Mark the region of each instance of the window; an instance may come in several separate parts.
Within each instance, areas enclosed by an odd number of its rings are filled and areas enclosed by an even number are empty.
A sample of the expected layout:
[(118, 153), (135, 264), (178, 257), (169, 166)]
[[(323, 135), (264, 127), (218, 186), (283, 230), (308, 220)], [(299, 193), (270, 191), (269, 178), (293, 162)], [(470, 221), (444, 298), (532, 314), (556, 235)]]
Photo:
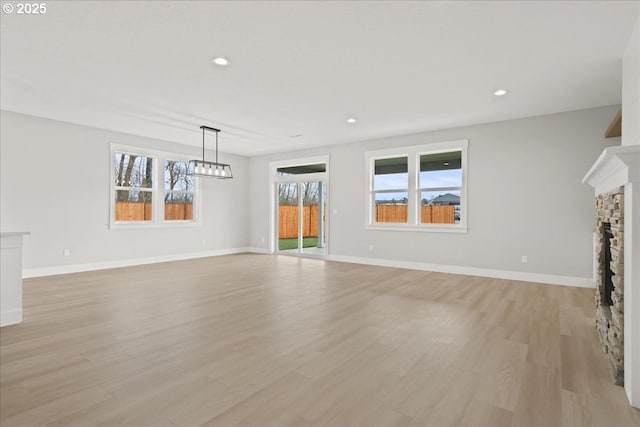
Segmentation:
[(188, 174), (188, 160), (176, 154), (111, 144), (112, 167), (110, 228), (159, 226), (170, 224), (196, 224), (199, 215), (194, 214), (194, 203), (197, 198), (197, 188), (195, 178)]
[(187, 174), (188, 168), (188, 162), (184, 161), (169, 160), (165, 160), (164, 165), (164, 218), (166, 221), (187, 220), (193, 220), (193, 209), (194, 189), (193, 176)]
[(374, 159), (373, 192), (373, 197), (375, 208), (374, 217), (374, 221), (378, 223), (407, 223), (408, 217), (408, 191), (409, 187), (408, 174), (408, 156), (401, 157)]
[(371, 152), (366, 153), (368, 181), (367, 191), (368, 205), (366, 224), (367, 228), (374, 229), (466, 232), (467, 217), (466, 206), (466, 154), (468, 142), (463, 140)]
[(420, 205), (420, 222), (431, 224), (459, 224), (461, 211), (460, 206), (462, 191), (462, 150), (456, 150), (447, 152), (420, 155), (419, 191)]
[(153, 158), (140, 155), (125, 153), (116, 151), (114, 159), (115, 175), (115, 221), (151, 221), (153, 216), (152, 209), (153, 183)]
[(320, 163), (318, 164), (313, 164), (294, 166), (278, 167), (276, 171), (276, 176), (288, 176), (305, 174), (318, 173), (322, 173), (326, 172), (326, 163)]

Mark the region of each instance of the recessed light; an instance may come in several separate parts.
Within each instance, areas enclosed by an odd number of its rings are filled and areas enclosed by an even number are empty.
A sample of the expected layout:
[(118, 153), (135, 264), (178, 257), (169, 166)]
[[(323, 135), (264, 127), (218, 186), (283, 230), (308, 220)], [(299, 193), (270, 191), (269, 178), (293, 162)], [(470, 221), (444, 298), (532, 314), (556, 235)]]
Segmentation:
[(212, 59), (212, 61), (213, 63), (220, 66), (225, 66), (229, 64), (229, 62), (226, 58), (222, 57), (216, 57)]
[(352, 117), (353, 118), (348, 118), (346, 121), (351, 124), (356, 122), (356, 119)]
[(499, 89), (494, 92), (495, 97), (496, 96), (503, 96), (507, 94), (507, 90), (503, 89)]

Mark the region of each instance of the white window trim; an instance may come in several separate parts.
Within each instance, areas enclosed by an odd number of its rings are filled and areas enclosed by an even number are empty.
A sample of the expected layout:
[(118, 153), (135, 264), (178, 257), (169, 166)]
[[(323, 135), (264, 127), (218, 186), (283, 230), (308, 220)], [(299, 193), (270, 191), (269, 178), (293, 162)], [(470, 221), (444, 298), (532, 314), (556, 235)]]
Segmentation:
[[(365, 212), (365, 230), (395, 231), (443, 232), (448, 233), (464, 233), (468, 232), (467, 174), (468, 140), (456, 140), (451, 141), (365, 152), (365, 198), (367, 205)], [(462, 172), (461, 203), (460, 207), (461, 215), (459, 224), (420, 224), (419, 207), (420, 193), (419, 172), (420, 168), (419, 164), (421, 155), (452, 151), (460, 150), (462, 154), (462, 160), (461, 164)], [(373, 186), (375, 161), (376, 159), (408, 156), (408, 223), (378, 223), (374, 221), (374, 203), (373, 199), (374, 193)]]
[[(202, 183), (199, 177), (194, 176), (194, 189), (193, 193), (194, 203), (193, 210), (194, 220), (164, 220), (164, 160), (190, 161), (194, 157), (187, 154), (157, 150), (114, 143), (110, 143), (110, 151), (109, 166), (110, 172), (109, 211), (109, 229), (116, 229), (166, 228), (171, 227), (190, 227), (202, 225)], [(153, 159), (154, 165), (153, 169), (152, 204), (152, 221), (115, 221), (115, 173), (113, 164), (115, 152), (121, 152), (145, 156)]]

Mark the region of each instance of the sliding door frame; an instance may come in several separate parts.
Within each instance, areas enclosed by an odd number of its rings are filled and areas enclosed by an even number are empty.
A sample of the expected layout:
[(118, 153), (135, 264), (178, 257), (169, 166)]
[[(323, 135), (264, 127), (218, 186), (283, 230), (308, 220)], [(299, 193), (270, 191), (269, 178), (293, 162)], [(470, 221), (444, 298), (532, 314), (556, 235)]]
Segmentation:
[[(269, 196), (270, 200), (269, 217), (269, 253), (274, 254), (278, 253), (278, 240), (277, 236), (278, 226), (278, 218), (276, 214), (276, 209), (278, 205), (278, 193), (276, 189), (279, 184), (284, 183), (296, 183), (298, 186), (298, 206), (302, 201), (300, 191), (301, 183), (308, 182), (322, 182), (324, 188), (325, 200), (324, 219), (326, 239), (324, 243), (325, 247), (324, 255), (320, 258), (327, 258), (329, 254), (330, 237), (328, 236), (330, 228), (329, 219), (330, 205), (329, 207), (330, 192), (329, 173), (330, 171), (329, 156), (322, 156), (269, 162)], [(301, 166), (320, 163), (325, 164), (325, 172), (283, 176), (277, 176), (277, 168)], [(299, 246), (297, 256), (310, 257), (319, 257), (304, 252)], [(298, 223), (298, 239), (300, 240), (302, 230), (300, 230), (302, 222), (300, 217)]]

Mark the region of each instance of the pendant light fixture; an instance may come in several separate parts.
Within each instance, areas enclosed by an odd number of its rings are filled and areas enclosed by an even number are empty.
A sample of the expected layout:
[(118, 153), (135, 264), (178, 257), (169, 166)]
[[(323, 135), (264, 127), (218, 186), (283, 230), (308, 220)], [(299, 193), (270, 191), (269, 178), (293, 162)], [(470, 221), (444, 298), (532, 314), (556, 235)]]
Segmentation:
[[(218, 135), (221, 130), (202, 125), (201, 127), (203, 140), (202, 144), (202, 160), (190, 160), (189, 163), (188, 174), (191, 175), (204, 176), (222, 179), (229, 179), (233, 178), (230, 164), (218, 163)], [(205, 131), (210, 131), (215, 132), (216, 143), (215, 154), (215, 162), (205, 161)]]

